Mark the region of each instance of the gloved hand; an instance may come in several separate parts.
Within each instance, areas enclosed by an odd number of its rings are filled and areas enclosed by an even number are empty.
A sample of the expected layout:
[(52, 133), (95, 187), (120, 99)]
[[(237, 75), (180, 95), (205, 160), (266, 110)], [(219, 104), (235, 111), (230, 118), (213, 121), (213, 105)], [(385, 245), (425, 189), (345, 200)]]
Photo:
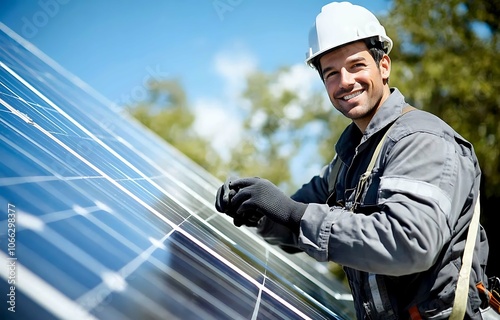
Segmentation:
[(286, 195), (269, 180), (257, 178), (243, 178), (231, 181), (230, 186), (230, 190), (238, 190), (233, 196), (229, 204), (229, 211), (235, 212), (237, 216), (244, 216), (248, 213), (259, 213), (266, 216), (275, 222), (286, 226), (291, 229), (294, 233), (298, 234), (300, 227), (300, 221), (307, 207), (307, 204), (296, 202)]
[(229, 186), (231, 182), (232, 178), (228, 177), (225, 182), (218, 190), (216, 195), (216, 199), (215, 206), (216, 210), (222, 213), (228, 213), (229, 205), (230, 202), (232, 197), (236, 194), (236, 190), (231, 190)]
[(233, 222), (235, 226), (239, 227), (245, 225), (251, 227), (256, 227), (259, 221), (263, 216), (262, 214), (255, 211), (248, 211), (238, 214), (235, 209), (232, 209), (231, 205), (231, 201), (235, 194), (237, 193), (238, 189), (234, 189), (231, 185), (232, 180), (237, 180), (238, 178), (229, 177), (221, 187), (217, 191), (215, 206), (216, 210), (222, 213), (226, 213), (228, 215), (233, 218)]

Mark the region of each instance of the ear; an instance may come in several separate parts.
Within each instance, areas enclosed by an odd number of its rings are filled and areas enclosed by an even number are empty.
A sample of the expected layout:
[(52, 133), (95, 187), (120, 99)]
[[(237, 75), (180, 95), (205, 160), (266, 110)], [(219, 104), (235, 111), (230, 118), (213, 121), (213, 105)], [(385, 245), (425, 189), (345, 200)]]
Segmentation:
[(391, 62), (390, 57), (386, 54), (385, 53), (379, 63), (379, 67), (382, 78), (386, 81), (389, 79), (391, 68)]

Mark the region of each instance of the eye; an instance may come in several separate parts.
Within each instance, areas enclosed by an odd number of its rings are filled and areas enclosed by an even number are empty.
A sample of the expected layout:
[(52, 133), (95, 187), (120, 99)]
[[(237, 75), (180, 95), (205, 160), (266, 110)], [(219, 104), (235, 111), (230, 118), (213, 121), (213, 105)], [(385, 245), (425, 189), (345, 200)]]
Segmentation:
[(330, 79), (332, 77), (337, 74), (339, 73), (336, 71), (328, 71), (324, 76), (324, 80)]
[(366, 64), (362, 63), (357, 63), (353, 65), (353, 68), (358, 69), (360, 69), (366, 67)]

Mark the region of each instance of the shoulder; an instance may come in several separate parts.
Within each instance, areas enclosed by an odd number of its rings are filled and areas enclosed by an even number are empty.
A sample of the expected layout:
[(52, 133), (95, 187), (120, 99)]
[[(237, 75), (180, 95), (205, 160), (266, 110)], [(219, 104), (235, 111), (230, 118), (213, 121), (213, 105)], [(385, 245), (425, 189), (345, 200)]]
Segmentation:
[(433, 136), (446, 139), (455, 137), (459, 134), (440, 118), (433, 114), (422, 110), (417, 109), (401, 116), (397, 119), (390, 131), (389, 136), (393, 141), (397, 141), (407, 136), (420, 133), (425, 134), (429, 134)]
[[(425, 141), (429, 143), (452, 145), (454, 149), (462, 155), (471, 156), (474, 152), (472, 144), (464, 138), (442, 119), (429, 112), (418, 109), (407, 113), (398, 118), (390, 130), (388, 136), (394, 145), (403, 140), (411, 140), (406, 142), (414, 146), (415, 143), (421, 144)], [(408, 137), (415, 137), (412, 139), (404, 139)]]

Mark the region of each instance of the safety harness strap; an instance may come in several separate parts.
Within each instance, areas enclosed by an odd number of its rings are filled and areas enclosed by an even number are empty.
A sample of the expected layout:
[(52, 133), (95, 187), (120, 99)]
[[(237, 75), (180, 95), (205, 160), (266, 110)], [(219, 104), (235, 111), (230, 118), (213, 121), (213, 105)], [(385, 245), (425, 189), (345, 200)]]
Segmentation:
[[(387, 130), (382, 138), (378, 144), (374, 152), (366, 170), (361, 176), (356, 188), (356, 192), (354, 200), (354, 205), (351, 210), (354, 210), (360, 202), (360, 198), (363, 190), (364, 190), (364, 186), (371, 173), (373, 169), (377, 158), (382, 148), (383, 144), (386, 139), (391, 128), (395, 121), (394, 121)], [(404, 107), (401, 113), (396, 120), (400, 117), (407, 113), (417, 109), (409, 105), (408, 105)]]
[(465, 247), (462, 260), (462, 267), (461, 267), (457, 283), (453, 308), (449, 320), (463, 320), (466, 311), (469, 286), (470, 273), (474, 248), (478, 231), (480, 211), (480, 203), (479, 192), (478, 194), (472, 219), (469, 226)]

